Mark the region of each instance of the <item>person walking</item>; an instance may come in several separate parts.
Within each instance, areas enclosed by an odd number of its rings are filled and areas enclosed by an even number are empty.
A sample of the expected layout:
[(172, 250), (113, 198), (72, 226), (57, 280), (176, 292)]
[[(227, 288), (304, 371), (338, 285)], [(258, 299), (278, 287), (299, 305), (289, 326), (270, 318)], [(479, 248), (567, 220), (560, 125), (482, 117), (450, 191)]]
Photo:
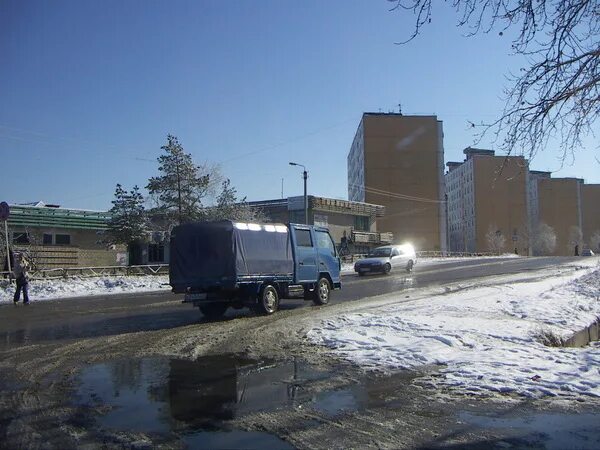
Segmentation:
[(23, 292), (23, 303), (28, 305), (29, 301), (29, 297), (28, 293), (29, 283), (28, 275), (29, 263), (25, 257), (22, 253), (14, 253), (14, 260), (13, 273), (16, 280), (16, 290), (14, 296), (14, 303), (16, 304), (20, 300), (21, 292)]

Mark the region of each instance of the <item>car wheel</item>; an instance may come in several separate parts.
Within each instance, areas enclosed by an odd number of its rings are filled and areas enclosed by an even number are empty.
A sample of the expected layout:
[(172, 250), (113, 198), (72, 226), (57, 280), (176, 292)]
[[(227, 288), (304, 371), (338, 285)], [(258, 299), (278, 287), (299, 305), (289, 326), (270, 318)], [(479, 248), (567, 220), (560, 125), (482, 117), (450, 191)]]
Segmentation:
[(274, 286), (268, 285), (263, 288), (259, 297), (258, 302), (257, 309), (259, 313), (269, 315), (274, 313), (278, 309), (279, 303), (279, 297), (277, 291)]
[(391, 270), (391, 266), (390, 263), (386, 263), (383, 268), (383, 273), (387, 275), (388, 274), (389, 274)]
[(409, 260), (406, 267), (406, 271), (410, 273), (413, 270), (414, 264), (413, 260)]
[(329, 282), (326, 278), (320, 278), (317, 283), (316, 287), (314, 291), (314, 303), (317, 305), (324, 305), (329, 302), (330, 292), (331, 288)]
[(221, 318), (225, 313), (229, 305), (226, 303), (220, 303), (216, 302), (214, 303), (210, 303), (198, 306), (200, 310), (205, 317), (210, 320), (215, 320)]
[(358, 275), (360, 277), (361, 277), (365, 275), (365, 273), (364, 272), (360, 272), (359, 270)]

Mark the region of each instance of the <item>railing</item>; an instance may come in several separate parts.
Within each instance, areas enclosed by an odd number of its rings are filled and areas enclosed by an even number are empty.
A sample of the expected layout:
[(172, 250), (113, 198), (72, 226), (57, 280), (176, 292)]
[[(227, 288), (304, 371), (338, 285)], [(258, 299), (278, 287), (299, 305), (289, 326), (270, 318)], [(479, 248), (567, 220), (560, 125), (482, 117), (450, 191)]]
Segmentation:
[[(453, 252), (431, 251), (416, 251), (417, 258), (432, 258), (434, 257), (441, 258), (482, 257), (499, 256), (504, 253), (486, 252)], [(366, 254), (354, 254), (350, 255), (346, 255), (341, 257), (342, 261), (347, 263), (354, 262), (360, 259), (365, 258), (369, 255)]]
[[(78, 267), (64, 268), (42, 269), (29, 272), (32, 279), (50, 279), (76, 277), (88, 278), (92, 277), (113, 276), (142, 275), (161, 275), (168, 274), (169, 264), (157, 264), (153, 265), (114, 266), (96, 267)], [(2, 278), (8, 277), (9, 272), (0, 272)]]
[(453, 252), (431, 251), (417, 251), (416, 253), (418, 258), (437, 257), (441, 258), (448, 257), (468, 257), (499, 256), (504, 253), (496, 252)]

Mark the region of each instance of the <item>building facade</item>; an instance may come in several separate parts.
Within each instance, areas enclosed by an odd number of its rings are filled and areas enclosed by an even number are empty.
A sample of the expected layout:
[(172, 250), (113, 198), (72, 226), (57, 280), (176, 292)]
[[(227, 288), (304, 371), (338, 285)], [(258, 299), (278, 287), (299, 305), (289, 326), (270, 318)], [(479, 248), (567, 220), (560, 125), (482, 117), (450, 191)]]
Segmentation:
[[(105, 212), (62, 208), (57, 205), (47, 205), (42, 202), (25, 205), (10, 205), (10, 215), (8, 219), (9, 245), (15, 250), (27, 251), (35, 261), (37, 268), (43, 269), (73, 267), (113, 266), (126, 262), (126, 251), (122, 248), (113, 247), (109, 249), (102, 241), (102, 234), (106, 230), (110, 216)], [(4, 244), (0, 250), (4, 259), (6, 251)]]
[(391, 113), (364, 113), (360, 122), (347, 158), (348, 176), (348, 195), (350, 201), (363, 202), (385, 206), (385, 216), (378, 220), (378, 228), (392, 232), (396, 243), (412, 242), (418, 250), (446, 250), (446, 245), (443, 131), (442, 122), (435, 116), (409, 116)]
[(581, 191), (582, 219), (582, 231), (584, 243), (597, 254), (600, 254), (600, 184), (584, 184), (580, 186)]
[(527, 187), (528, 163), (523, 157), (513, 156), (496, 156), (494, 151), (468, 147), (463, 151), (466, 156), (464, 163), (448, 163), (449, 170), (446, 176), (446, 182), (448, 205), (449, 251), (464, 252), (474, 252), (505, 251), (528, 254), (529, 246), (528, 192)]
[[(391, 243), (393, 239), (392, 233), (378, 231), (378, 223), (385, 213), (385, 207), (378, 205), (308, 195), (307, 199), (308, 205), (308, 223), (328, 227), (333, 239), (342, 254), (365, 253), (374, 247)], [(257, 209), (264, 215), (269, 222), (282, 223), (305, 223), (304, 196), (281, 199), (249, 202), (250, 207)]]
[(538, 202), (537, 206), (538, 214), (534, 219), (534, 223), (544, 223), (552, 227), (556, 235), (556, 245), (553, 255), (575, 255), (575, 246), (578, 245), (578, 251), (582, 251), (583, 243), (582, 237), (578, 236), (582, 228), (582, 209), (581, 188), (583, 184), (583, 180), (575, 178), (560, 178), (542, 177), (537, 180)]

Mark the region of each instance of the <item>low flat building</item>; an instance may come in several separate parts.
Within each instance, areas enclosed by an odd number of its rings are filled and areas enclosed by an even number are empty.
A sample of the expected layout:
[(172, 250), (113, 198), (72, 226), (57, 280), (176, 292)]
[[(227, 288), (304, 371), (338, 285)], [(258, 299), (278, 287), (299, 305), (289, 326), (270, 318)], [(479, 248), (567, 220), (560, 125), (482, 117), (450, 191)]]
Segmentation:
[[(109, 248), (101, 242), (103, 233), (107, 228), (110, 217), (107, 212), (62, 208), (58, 205), (49, 205), (41, 202), (24, 205), (15, 204), (10, 205), (10, 215), (8, 219), (9, 243), (13, 249), (27, 251), (35, 261), (36, 266), (41, 269), (72, 267), (114, 266), (126, 261), (126, 253), (124, 249), (117, 247)], [(4, 260), (6, 251), (4, 245), (0, 251)]]
[[(377, 219), (383, 217), (385, 213), (385, 207), (380, 205), (307, 195), (308, 205), (308, 223), (328, 227), (334, 241), (342, 253), (366, 253), (370, 248), (391, 243), (393, 239), (392, 233), (377, 231)], [(304, 196), (280, 199), (248, 202), (250, 207), (260, 210), (269, 222), (292, 223), (305, 223)]]

